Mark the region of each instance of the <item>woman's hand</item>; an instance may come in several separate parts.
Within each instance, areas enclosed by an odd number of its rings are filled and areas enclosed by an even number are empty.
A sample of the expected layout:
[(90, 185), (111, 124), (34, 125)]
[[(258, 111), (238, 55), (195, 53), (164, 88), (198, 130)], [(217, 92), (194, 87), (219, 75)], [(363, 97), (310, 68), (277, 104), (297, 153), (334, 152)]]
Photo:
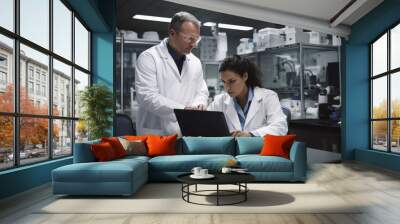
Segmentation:
[(252, 134), (249, 132), (239, 131), (235, 131), (231, 133), (232, 137), (252, 137)]

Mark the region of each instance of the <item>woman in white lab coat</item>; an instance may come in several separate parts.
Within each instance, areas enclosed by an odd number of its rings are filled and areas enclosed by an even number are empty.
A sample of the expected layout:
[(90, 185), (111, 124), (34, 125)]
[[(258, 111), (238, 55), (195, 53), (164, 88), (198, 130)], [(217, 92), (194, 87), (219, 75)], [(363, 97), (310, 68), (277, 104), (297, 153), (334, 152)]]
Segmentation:
[(274, 135), (285, 135), (288, 129), (286, 117), (282, 110), (277, 94), (272, 90), (261, 88), (260, 82), (257, 77), (259, 71), (255, 64), (245, 58), (235, 55), (224, 60), (219, 69), (220, 74), (220, 78), (224, 85), (225, 93), (216, 96), (213, 102), (209, 105), (208, 110), (215, 111), (220, 111), (224, 113), (227, 121), (228, 128), (234, 137), (238, 137), (263, 136), (267, 134)]

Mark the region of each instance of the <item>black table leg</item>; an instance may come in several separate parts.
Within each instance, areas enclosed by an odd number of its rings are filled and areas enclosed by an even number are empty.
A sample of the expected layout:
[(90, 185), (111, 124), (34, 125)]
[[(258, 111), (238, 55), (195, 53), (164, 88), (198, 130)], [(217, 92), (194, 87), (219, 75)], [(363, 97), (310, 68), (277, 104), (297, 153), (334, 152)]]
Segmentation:
[(190, 202), (189, 198), (190, 192), (190, 184), (188, 184), (187, 187), (187, 192), (188, 190), (187, 197), (187, 201)]
[(219, 184), (217, 184), (217, 206), (219, 206)]
[(245, 200), (243, 201), (247, 201), (247, 191), (248, 193), (247, 185), (247, 181), (245, 184)]

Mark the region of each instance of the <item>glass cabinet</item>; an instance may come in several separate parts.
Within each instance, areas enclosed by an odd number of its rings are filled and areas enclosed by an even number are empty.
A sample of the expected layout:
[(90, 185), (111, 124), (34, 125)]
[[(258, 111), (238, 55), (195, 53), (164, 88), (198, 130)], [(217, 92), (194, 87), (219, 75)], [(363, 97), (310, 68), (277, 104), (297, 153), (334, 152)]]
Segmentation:
[(306, 44), (294, 44), (273, 48), (269, 48), (264, 51), (251, 54), (246, 56), (257, 64), (262, 72), (259, 78), (263, 87), (274, 91), (278, 94), (281, 105), (291, 111), (291, 121), (289, 127), (289, 133), (296, 134), (296, 140), (306, 142), (307, 147), (334, 152), (341, 152), (340, 143), (341, 139), (340, 124), (340, 111), (341, 107), (340, 96), (340, 49), (336, 46), (330, 46)]
[(291, 119), (320, 119), (337, 117), (340, 115), (335, 115), (335, 110), (340, 110), (340, 83), (339, 60), (339, 48), (335, 46), (325, 46), (324, 45), (300, 44), (287, 45), (279, 47), (266, 49), (265, 51), (254, 53), (246, 56), (257, 64), (263, 74), (259, 77), (263, 87), (273, 90), (277, 92), (282, 106), (288, 108), (291, 112)]
[(135, 88), (135, 70), (137, 57), (144, 51), (149, 48), (159, 43), (159, 41), (153, 41), (137, 39), (135, 40), (127, 40), (121, 37), (117, 37), (116, 42), (117, 47), (116, 54), (116, 105), (117, 113), (122, 113), (126, 114), (131, 117), (134, 122), (136, 121), (136, 114), (138, 107), (136, 99)]

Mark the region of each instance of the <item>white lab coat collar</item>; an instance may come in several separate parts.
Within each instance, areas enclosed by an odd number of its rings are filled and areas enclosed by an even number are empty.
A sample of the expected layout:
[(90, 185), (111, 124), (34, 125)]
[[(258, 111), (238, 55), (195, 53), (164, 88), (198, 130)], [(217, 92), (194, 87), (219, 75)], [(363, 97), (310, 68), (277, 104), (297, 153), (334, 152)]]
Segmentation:
[(174, 72), (174, 74), (179, 81), (181, 81), (182, 78), (187, 71), (187, 64), (192, 58), (192, 53), (186, 55), (186, 58), (183, 64), (182, 70), (182, 74), (180, 74), (177, 67), (175, 62), (169, 52), (167, 46), (168, 38), (164, 38), (162, 42), (161, 43), (161, 54), (163, 58), (173, 70)]
[(234, 102), (233, 98), (226, 94), (227, 97), (226, 98), (224, 101), (224, 102), (226, 105), (226, 114), (228, 118), (232, 123), (234, 130), (241, 130), (241, 126), (237, 112), (234, 106)]
[[(254, 94), (252, 102), (250, 106), (249, 111), (246, 117), (244, 128), (245, 129), (247, 124), (248, 124), (257, 112), (259, 109), (262, 102), (262, 93), (261, 95), (262, 90), (260, 88), (256, 87), (254, 89)], [(232, 121), (234, 129), (237, 130), (242, 130), (240, 122), (238, 117), (237, 112), (234, 106), (234, 101), (232, 97), (230, 97), (227, 93), (227, 97), (224, 101), (227, 109), (226, 114), (231, 122)]]
[(255, 87), (254, 90), (254, 94), (253, 99), (250, 106), (248, 113), (246, 117), (244, 128), (245, 130), (246, 128), (246, 126), (251, 120), (258, 111), (262, 102), (263, 98), (262, 97), (262, 91), (259, 87)]

